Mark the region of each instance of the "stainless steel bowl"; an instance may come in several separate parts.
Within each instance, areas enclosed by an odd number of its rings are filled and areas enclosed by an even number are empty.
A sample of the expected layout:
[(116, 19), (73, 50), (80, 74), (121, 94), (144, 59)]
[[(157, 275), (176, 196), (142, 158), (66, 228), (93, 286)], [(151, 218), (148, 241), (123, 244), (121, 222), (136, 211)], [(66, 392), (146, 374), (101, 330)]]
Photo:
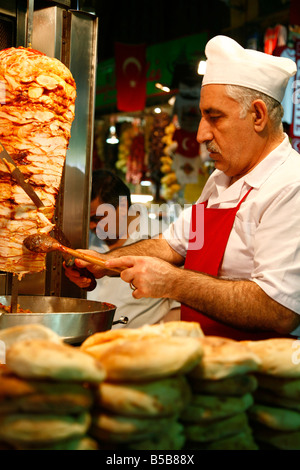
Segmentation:
[[(41, 324), (51, 329), (64, 339), (65, 342), (73, 344), (79, 344), (89, 336), (97, 332), (110, 330), (113, 323), (126, 323), (126, 319), (121, 319), (117, 322), (113, 322), (116, 306), (103, 302), (92, 301), (84, 299), (79, 299), (49, 296), (26, 296), (20, 295), (18, 298), (18, 303), (22, 309), (28, 309), (31, 313), (0, 313), (0, 329), (11, 328), (9, 327), (33, 324)], [(0, 303), (6, 306), (10, 306), (11, 296), (0, 296)]]

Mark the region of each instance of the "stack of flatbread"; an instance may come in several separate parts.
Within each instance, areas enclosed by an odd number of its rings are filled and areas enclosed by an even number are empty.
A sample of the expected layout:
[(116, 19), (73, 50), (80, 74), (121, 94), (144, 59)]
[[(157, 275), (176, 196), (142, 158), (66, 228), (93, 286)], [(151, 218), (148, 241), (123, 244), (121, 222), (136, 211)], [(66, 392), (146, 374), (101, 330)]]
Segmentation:
[(98, 448), (96, 441), (89, 437), (88, 432), (91, 422), (91, 412), (94, 400), (93, 386), (97, 385), (105, 379), (105, 372), (101, 365), (96, 359), (74, 347), (64, 344), (56, 334), (44, 327), (37, 325), (22, 327), (15, 327), (0, 332), (0, 338), (6, 346), (6, 363), (0, 367), (0, 436), (1, 448), (12, 448), (17, 450), (38, 449), (84, 450), (88, 449), (93, 450)]
[(276, 338), (259, 341), (245, 343), (261, 358), (261, 364), (256, 377), (258, 381), (258, 387), (254, 395), (255, 403), (248, 411), (251, 426), (256, 440), (262, 449), (300, 450), (300, 341), (289, 338)]
[(137, 329), (113, 330), (93, 335), (82, 344), (81, 349), (99, 360), (106, 371), (106, 379), (98, 387), (90, 435), (96, 439), (101, 449), (167, 450), (180, 450), (184, 445), (185, 439), (182, 425), (179, 421), (179, 416), (188, 403), (191, 396), (186, 374), (198, 363), (202, 356), (202, 347), (199, 339), (204, 335), (198, 324), (179, 322), (171, 322), (166, 324), (141, 327)]
[(253, 374), (258, 369), (259, 359), (253, 352), (239, 342), (219, 337), (206, 337), (201, 340), (203, 348), (203, 357), (197, 366), (187, 375), (192, 391), (192, 400), (181, 415), (181, 421), (184, 425), (186, 438), (186, 449), (222, 450), (254, 450), (259, 449), (253, 439), (252, 432), (248, 422), (247, 411), (254, 403), (253, 394), (257, 386), (257, 382)]

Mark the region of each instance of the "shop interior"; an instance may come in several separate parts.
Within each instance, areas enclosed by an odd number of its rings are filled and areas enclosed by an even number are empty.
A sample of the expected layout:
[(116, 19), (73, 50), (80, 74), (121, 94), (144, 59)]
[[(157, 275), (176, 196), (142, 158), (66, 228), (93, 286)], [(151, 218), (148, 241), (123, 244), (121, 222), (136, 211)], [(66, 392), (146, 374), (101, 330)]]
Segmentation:
[[(76, 111), (58, 199), (56, 206), (55, 222), (64, 232), (73, 248), (87, 248), (89, 244), (89, 221), (92, 171), (100, 168), (107, 169), (118, 175), (130, 188), (133, 202), (146, 205), (150, 220), (172, 220), (177, 217), (177, 210), (169, 212), (170, 207), (182, 208), (196, 202), (209, 176), (214, 169), (205, 147), (197, 142), (197, 131), (200, 120), (199, 101), (205, 64), (205, 45), (210, 38), (218, 34), (230, 36), (244, 46), (274, 54), (286, 54), (296, 61), (298, 56), (297, 48), (300, 38), (299, 6), (297, 0), (215, 0), (211, 2), (191, 2), (183, 9), (171, 8), (165, 3), (132, 0), (117, 6), (95, 0), (28, 0), (0, 0), (0, 48), (4, 49), (13, 46), (31, 47), (61, 61), (70, 68), (77, 85)], [(21, 281), (6, 273), (0, 276), (1, 292), (5, 294), (13, 291), (13, 282), (17, 282), (17, 293), (22, 294), (85, 298), (86, 293), (65, 279), (60, 253), (52, 253), (47, 256), (47, 268), (44, 273), (26, 275)], [(295, 101), (297, 76), (286, 97), (285, 128), (298, 151), (297, 122), (297, 106), (290, 107)]]
[[(87, 2), (99, 16), (100, 21), (94, 131), (93, 168), (108, 168), (117, 173), (129, 186), (136, 200), (147, 203), (192, 204), (197, 200), (208, 177), (213, 170), (213, 166), (204, 147), (197, 142), (197, 128), (201, 117), (198, 108), (205, 57), (204, 51), (207, 40), (217, 34), (228, 35), (245, 47), (277, 55), (283, 54), (296, 60), (296, 45), (299, 38), (299, 9), (293, 1), (269, 1), (225, 0), (196, 5), (186, 6), (186, 15), (177, 11), (171, 11), (165, 4), (156, 9), (147, 2), (131, 2), (120, 9), (120, 17), (111, 11), (109, 6), (96, 6), (92, 1)], [(136, 96), (132, 96), (131, 105), (121, 102), (122, 85), (118, 85), (120, 79), (118, 74), (119, 48), (129, 43), (137, 50), (124, 51), (129, 54), (141, 53), (137, 48), (145, 46), (145, 69), (143, 78), (145, 91), (144, 104), (135, 103)], [(295, 137), (292, 128), (292, 104), (295, 91), (291, 84), (284, 101), (284, 127), (291, 139)], [(136, 64), (130, 64), (126, 72), (137, 73)], [(105, 22), (101, 24), (101, 14)]]

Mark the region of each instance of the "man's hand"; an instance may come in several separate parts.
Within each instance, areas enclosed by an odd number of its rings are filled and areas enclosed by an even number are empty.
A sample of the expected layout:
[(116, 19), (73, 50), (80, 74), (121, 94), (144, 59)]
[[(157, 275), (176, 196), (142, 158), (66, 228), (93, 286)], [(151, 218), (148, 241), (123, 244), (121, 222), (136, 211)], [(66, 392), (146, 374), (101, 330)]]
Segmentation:
[[(64, 262), (63, 266), (64, 266), (65, 270), (65, 274), (68, 279), (79, 287), (85, 289), (89, 287), (91, 280), (87, 277), (83, 276), (75, 269), (71, 267), (67, 267)], [(113, 272), (96, 265), (87, 262), (79, 259), (75, 259), (75, 265), (79, 268), (85, 268), (93, 274), (96, 279), (99, 279), (107, 275), (117, 275)], [(96, 257), (99, 256), (99, 258), (104, 259), (108, 256), (104, 254), (99, 255), (97, 252), (90, 250), (77, 250), (80, 252), (87, 254), (92, 255)]]
[(137, 299), (143, 298), (158, 298), (169, 297), (172, 290), (172, 279), (177, 280), (176, 272), (180, 269), (158, 258), (143, 256), (122, 256), (122, 257), (109, 260), (106, 263), (107, 268), (122, 268), (124, 269), (120, 275), (122, 280), (131, 284), (135, 289), (133, 292), (133, 297)]

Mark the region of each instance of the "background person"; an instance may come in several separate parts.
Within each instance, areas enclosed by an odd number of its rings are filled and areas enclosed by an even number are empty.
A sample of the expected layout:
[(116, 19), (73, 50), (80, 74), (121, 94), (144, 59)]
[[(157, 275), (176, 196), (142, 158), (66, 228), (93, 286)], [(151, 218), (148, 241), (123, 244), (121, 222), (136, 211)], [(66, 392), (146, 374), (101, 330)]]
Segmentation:
[[(131, 199), (130, 190), (120, 178), (108, 170), (97, 170), (93, 172), (92, 183), (90, 215), (90, 227), (89, 248), (100, 253), (105, 253), (122, 246), (127, 246), (136, 242), (140, 235), (137, 231), (129, 234), (129, 227), (139, 227), (138, 220), (139, 214), (134, 211), (134, 215), (130, 215)], [(117, 306), (114, 321), (118, 320), (122, 315), (128, 317), (129, 321), (127, 325), (119, 324), (113, 325), (115, 329), (124, 327), (135, 328), (147, 324), (180, 319), (180, 304), (172, 299), (147, 298), (137, 299), (133, 298), (131, 286), (118, 277), (105, 277), (98, 280), (96, 289), (87, 293), (88, 300), (104, 301)], [(71, 270), (66, 270), (67, 277), (81, 287), (85, 287), (80, 278)], [(109, 204), (113, 209), (108, 220), (106, 209), (109, 209)], [(97, 216), (97, 209), (102, 206), (101, 216)], [(107, 223), (110, 219), (111, 224)]]

